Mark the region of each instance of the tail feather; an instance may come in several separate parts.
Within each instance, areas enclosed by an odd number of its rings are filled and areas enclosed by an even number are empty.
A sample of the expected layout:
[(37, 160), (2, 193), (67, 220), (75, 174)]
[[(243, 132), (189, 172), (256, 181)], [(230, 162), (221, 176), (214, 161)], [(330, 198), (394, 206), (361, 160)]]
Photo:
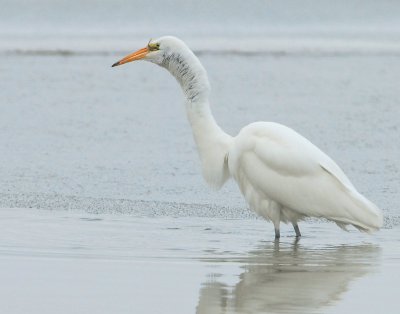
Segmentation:
[(370, 233), (378, 230), (382, 227), (383, 223), (383, 217), (382, 212), (377, 206), (355, 190), (349, 191), (349, 201), (346, 206), (347, 212), (347, 217), (341, 218), (335, 218), (335, 222), (343, 229), (343, 225), (350, 224), (362, 232)]
[(336, 225), (342, 229), (343, 230), (347, 232), (349, 231), (347, 228), (347, 224), (341, 222), (335, 221)]

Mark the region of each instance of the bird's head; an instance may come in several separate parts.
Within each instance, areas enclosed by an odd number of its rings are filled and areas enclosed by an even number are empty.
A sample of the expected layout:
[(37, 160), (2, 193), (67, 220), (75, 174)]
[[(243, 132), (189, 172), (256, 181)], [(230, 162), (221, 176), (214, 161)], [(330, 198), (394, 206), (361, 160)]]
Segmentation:
[(186, 51), (190, 51), (183, 41), (175, 37), (171, 36), (166, 36), (156, 39), (151, 39), (145, 47), (138, 50), (126, 56), (117, 62), (112, 65), (112, 67), (118, 66), (127, 63), (134, 61), (141, 60), (149, 61), (162, 66), (165, 66), (166, 61), (170, 60), (172, 55), (182, 54)]
[(137, 60), (142, 60), (149, 61), (165, 68), (174, 76), (181, 86), (187, 99), (191, 102), (198, 100), (204, 99), (208, 96), (210, 88), (206, 72), (198, 59), (182, 40), (172, 36), (165, 36), (154, 40), (150, 40), (148, 44), (143, 48), (126, 56), (112, 65), (113, 67)]

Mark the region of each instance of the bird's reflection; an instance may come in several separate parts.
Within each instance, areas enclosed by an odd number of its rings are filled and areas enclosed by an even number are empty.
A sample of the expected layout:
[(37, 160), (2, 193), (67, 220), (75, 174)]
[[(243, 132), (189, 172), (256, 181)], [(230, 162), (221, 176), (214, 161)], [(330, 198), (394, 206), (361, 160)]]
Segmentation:
[(328, 305), (332, 305), (341, 299), (351, 281), (366, 274), (374, 269), (378, 263), (380, 250), (377, 246), (366, 244), (355, 246), (342, 246), (322, 247), (315, 249), (303, 247), (297, 241), (289, 244), (276, 242), (266, 245), (255, 251), (249, 252), (247, 256), (239, 259), (244, 271), (240, 274), (238, 282), (232, 287), (217, 280), (224, 275), (214, 273), (201, 289), (197, 310), (197, 314), (238, 313), (306, 313)]

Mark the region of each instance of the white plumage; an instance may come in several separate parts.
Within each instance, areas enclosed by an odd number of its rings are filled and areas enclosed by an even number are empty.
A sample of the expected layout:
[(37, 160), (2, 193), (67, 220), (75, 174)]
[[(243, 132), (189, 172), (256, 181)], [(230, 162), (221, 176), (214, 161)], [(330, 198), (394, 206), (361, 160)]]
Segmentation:
[(147, 60), (166, 68), (179, 82), (185, 95), (187, 112), (202, 164), (203, 176), (210, 185), (219, 189), (230, 176), (234, 178), (249, 205), (256, 213), (273, 222), (275, 229), (275, 235), (278, 239), (280, 235), (279, 226), (281, 221), (292, 223), (298, 237), (300, 233), (297, 222), (306, 217), (322, 217), (333, 221), (343, 228), (349, 223), (362, 231), (370, 232), (379, 229), (383, 222), (382, 213), (377, 207), (358, 192), (340, 168), (333, 160), (305, 138), (288, 127), (272, 122), (257, 122), (244, 127), (235, 138), (222, 131), (213, 118), (208, 102), (209, 84), (206, 72), (198, 59), (182, 41), (174, 37), (167, 36), (149, 42), (148, 46), (129, 55), (113, 65), (114, 66), (137, 60)]

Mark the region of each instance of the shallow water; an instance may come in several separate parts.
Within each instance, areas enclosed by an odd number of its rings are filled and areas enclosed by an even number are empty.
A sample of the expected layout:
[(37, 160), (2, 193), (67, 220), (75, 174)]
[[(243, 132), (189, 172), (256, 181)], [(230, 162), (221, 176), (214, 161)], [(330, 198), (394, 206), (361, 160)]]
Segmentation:
[(356, 310), (361, 313), (377, 313), (385, 303), (385, 313), (395, 313), (400, 305), (397, 294), (400, 254), (400, 230), (399, 225), (371, 236), (354, 231), (347, 233), (328, 223), (305, 223), (301, 225), (304, 236), (297, 242), (290, 228), (284, 226), (282, 239), (278, 242), (272, 241), (273, 229), (263, 221), (251, 219), (145, 217), (122, 214), (92, 214), (82, 211), (23, 209), (2, 209), (0, 224), (0, 294), (0, 311), (4, 313), (127, 313), (340, 313), (347, 313)]
[[(400, 144), (400, 112), (398, 83), (400, 79), (400, 26), (397, 12), (400, 5), (393, 1), (256, 1), (250, 6), (245, 2), (205, 1), (192, 5), (179, 0), (166, 2), (106, 1), (26, 1), (4, 0), (0, 12), (0, 107), (0, 313), (7, 313), (255, 313), (359, 313), (398, 313), (398, 279), (400, 272)], [(299, 225), (304, 236), (297, 242), (290, 227), (283, 225), (282, 240), (274, 242), (272, 225), (257, 218), (248, 210), (236, 186), (231, 182), (219, 192), (210, 191), (201, 178), (198, 158), (182, 104), (182, 96), (176, 83), (167, 72), (150, 64), (139, 63), (111, 69), (110, 65), (127, 52), (141, 47), (149, 37), (156, 37), (167, 32), (182, 37), (196, 50), (209, 73), (212, 89), (212, 109), (219, 124), (233, 136), (245, 125), (258, 120), (277, 121), (293, 128), (308, 138), (336, 160), (359, 190), (384, 210), (384, 228), (376, 234), (346, 233), (328, 222), (308, 221)]]
[(396, 313), (399, 305), (396, 279), (400, 273), (399, 190), (399, 124), (398, 88), (400, 60), (397, 56), (251, 56), (207, 54), (201, 57), (211, 76), (213, 109), (216, 118), (227, 131), (234, 134), (245, 124), (257, 120), (275, 120), (295, 128), (331, 155), (344, 169), (360, 191), (384, 209), (385, 228), (373, 236), (353, 232), (347, 233), (328, 223), (310, 222), (301, 224), (303, 238), (296, 244), (291, 228), (284, 227), (280, 244), (273, 242), (272, 225), (257, 219), (247, 209), (236, 186), (230, 183), (218, 193), (208, 190), (200, 175), (198, 160), (184, 112), (178, 87), (168, 73), (149, 64), (137, 64), (116, 70), (109, 68), (117, 56), (53, 55), (36, 56), (12, 54), (3, 56), (2, 70), (8, 73), (7, 79), (1, 77), (2, 90), (1, 141), (0, 230), (0, 312), (11, 313), (185, 313), (347, 313), (351, 311), (375, 313), (385, 304), (385, 313)]

